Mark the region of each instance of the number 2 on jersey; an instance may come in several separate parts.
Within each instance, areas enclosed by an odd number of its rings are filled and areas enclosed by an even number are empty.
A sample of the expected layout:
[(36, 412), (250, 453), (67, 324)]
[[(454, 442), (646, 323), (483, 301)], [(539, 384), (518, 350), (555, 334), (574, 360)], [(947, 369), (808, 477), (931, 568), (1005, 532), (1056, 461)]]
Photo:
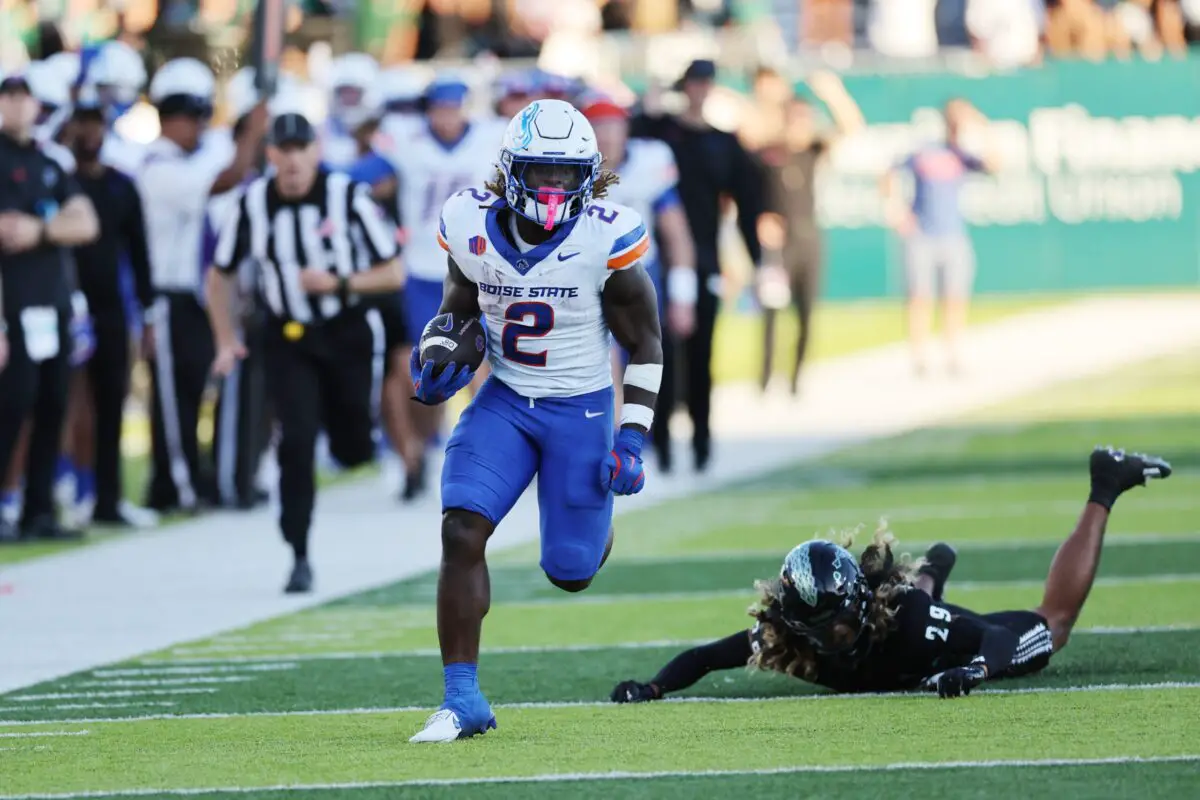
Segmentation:
[(546, 336), (554, 327), (554, 310), (552, 306), (539, 302), (519, 302), (509, 306), (505, 315), (506, 323), (502, 332), (502, 352), (505, 358), (516, 363), (532, 367), (545, 367), (547, 362), (547, 350), (531, 353), (520, 349), (519, 343), (522, 338), (538, 338)]
[[(932, 641), (940, 639), (943, 643), (948, 640), (948, 628), (929, 625), (926, 629), (925, 638)], [(936, 620), (944, 622), (949, 622), (952, 616), (949, 610), (938, 606), (930, 605), (930, 617)]]

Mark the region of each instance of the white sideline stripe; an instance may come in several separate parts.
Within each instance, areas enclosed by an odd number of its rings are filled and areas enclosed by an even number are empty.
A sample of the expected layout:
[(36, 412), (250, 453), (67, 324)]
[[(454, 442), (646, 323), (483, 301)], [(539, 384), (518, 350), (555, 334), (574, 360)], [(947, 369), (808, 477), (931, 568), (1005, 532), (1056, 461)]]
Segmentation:
[(22, 712), (36, 710), (43, 711), (50, 710), (54, 711), (111, 708), (122, 708), (135, 707), (142, 708), (151, 706), (160, 707), (170, 707), (178, 704), (172, 701), (151, 701), (149, 702), (123, 703), (87, 703), (65, 704), (8, 706), (0, 707), (0, 712), (11, 712), (15, 711)]
[(255, 676), (196, 676), (192, 677), (159, 679), (152, 678), (142, 679), (107, 679), (72, 682), (71, 686), (88, 687), (134, 688), (141, 687), (193, 685), (198, 684), (218, 684), (244, 682), (255, 680)]
[(6, 732), (0, 733), (0, 738), (24, 738), (47, 737), (82, 736), (88, 735), (92, 732), (86, 729), (78, 731), (48, 731), (26, 732)]
[(898, 762), (883, 764), (848, 765), (807, 765), (745, 770), (683, 770), (642, 772), (622, 771), (583, 773), (546, 773), (527, 776), (509, 776), (439, 779), (416, 779), (400, 781), (372, 781), (314, 784), (281, 784), (270, 786), (245, 787), (241, 786), (168, 789), (135, 789), (36, 794), (0, 795), (0, 800), (71, 800), (79, 798), (131, 797), (156, 795), (183, 796), (222, 792), (244, 794), (263, 792), (337, 790), (500, 784), (516, 784), (704, 777), (764, 776), (812, 773), (834, 773), (948, 770), (1094, 766), (1137, 764), (1184, 763), (1200, 761), (1200, 753), (1173, 756), (1040, 759), (930, 762)]
[(19, 702), (42, 700), (81, 699), (113, 697), (138, 697), (148, 695), (205, 694), (218, 692), (216, 688), (179, 688), (177, 689), (149, 689), (144, 691), (124, 690), (89, 692), (35, 694), (11, 696), (7, 699)]
[[(217, 636), (212, 639), (212, 644), (195, 647), (174, 648), (173, 653), (190, 654), (256, 651), (277, 646), (308, 643), (330, 643), (391, 638), (396, 628), (380, 629), (377, 621), (427, 607), (423, 605), (398, 605), (392, 606), (366, 607), (355, 613), (363, 618), (361, 627), (337, 632), (322, 632), (315, 623), (312, 630), (305, 630), (300, 622), (292, 629), (260, 635)], [(580, 598), (559, 598), (555, 597), (504, 603), (505, 608), (515, 609), (578, 605), (587, 606), (639, 603), (683, 602), (733, 599), (742, 598), (748, 604), (754, 601), (756, 594), (751, 586), (744, 589), (730, 589), (686, 592), (597, 594)], [(1093, 586), (1113, 588), (1134, 585), (1152, 586), (1181, 583), (1200, 583), (1200, 573), (1123, 576), (1096, 579)], [(1045, 578), (1005, 581), (957, 581), (949, 585), (950, 600), (954, 591), (999, 590), (1039, 588), (1045, 586)], [(306, 617), (318, 623), (322, 612), (318, 611)], [(422, 626), (400, 626), (410, 628)]]
[(137, 677), (159, 675), (202, 675), (210, 673), (241, 672), (257, 672), (278, 671), (294, 669), (299, 665), (294, 663), (281, 662), (270, 664), (233, 665), (227, 666), (216, 665), (208, 667), (169, 666), (150, 668), (137, 668), (103, 669), (93, 670), (91, 674), (98, 678), (112, 678)]
[[(673, 554), (662, 553), (614, 557), (609, 563), (617, 565), (635, 564), (640, 565), (671, 564), (677, 562), (694, 562), (717, 561), (730, 558), (757, 558), (778, 560), (778, 548), (751, 549), (731, 549)], [(965, 540), (953, 543), (957, 551), (977, 551), (1008, 550), (1041, 547), (1056, 547), (1061, 544), (1066, 535), (1065, 531), (1046, 538), (1011, 538), (988, 540)], [(1141, 533), (1131, 532), (1105, 535), (1104, 548), (1135, 546), (1142, 544), (1200, 543), (1200, 533), (1175, 534), (1152, 532)], [(899, 539), (896, 551), (918, 556), (935, 542), (918, 539), (910, 540), (906, 537)], [(502, 563), (498, 568), (505, 569), (518, 568), (518, 564)], [(863, 540), (865, 534), (857, 539)]]
[[(200, 648), (171, 651), (196, 658), (177, 658), (145, 659), (136, 663), (194, 664), (223, 663), (227, 662), (272, 664), (281, 658), (292, 667), (297, 666), (296, 662), (335, 660), (374, 659), (440, 656), (440, 651), (433, 648), (421, 648), (412, 650), (274, 654), (242, 655), (215, 655), (210, 658), (199, 657), (205, 653), (218, 651)], [(603, 650), (642, 649), (665, 647), (690, 647), (708, 643), (712, 639), (683, 639), (679, 640), (660, 640), (611, 644), (585, 644), (546, 646), (485, 647), (480, 650), (482, 655), (535, 654), (558, 652), (590, 652)], [(1200, 624), (1180, 624), (1176, 625), (1113, 627), (1102, 626), (1074, 629), (1072, 635), (1152, 634), (1200, 631)]]
[[(432, 707), (426, 706), (369, 707), (345, 709), (315, 709), (294, 711), (214, 712), (183, 714), (158, 714), (123, 717), (45, 720), (0, 720), (0, 727), (20, 726), (118, 723), (159, 720), (216, 720), (261, 717), (292, 717), (366, 715), (429, 712)], [(910, 696), (924, 696), (925, 692), (906, 692), (842, 694), (828, 693), (781, 697), (682, 697), (668, 698), (658, 702), (670, 704), (725, 704), (842, 701)], [(975, 689), (977, 696), (1042, 694), (1068, 694), (1101, 692), (1200, 689), (1200, 682), (1160, 682), (1144, 684), (1108, 684), (1068, 687), (1034, 687), (1014, 689)], [(618, 704), (607, 701), (553, 701), (542, 702), (493, 703), (492, 709), (536, 709), (547, 710), (573, 708), (619, 708)]]

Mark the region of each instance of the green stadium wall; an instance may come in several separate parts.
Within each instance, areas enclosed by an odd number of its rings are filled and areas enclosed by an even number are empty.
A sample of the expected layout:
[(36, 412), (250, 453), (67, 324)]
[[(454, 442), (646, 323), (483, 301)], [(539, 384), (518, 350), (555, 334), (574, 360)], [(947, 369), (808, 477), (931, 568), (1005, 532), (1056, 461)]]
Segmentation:
[[(966, 97), (992, 121), (989, 136), (1004, 167), (995, 177), (974, 176), (964, 189), (963, 204), (977, 252), (977, 290), (982, 293), (1071, 291), (1126, 287), (1196, 287), (1200, 282), (1200, 59), (1158, 62), (1058, 63), (1011, 74), (974, 77), (960, 74), (846, 75), (844, 81), (868, 120), (867, 130), (843, 143), (820, 178), (819, 197), (828, 255), (824, 294), (835, 299), (893, 296), (904, 291), (900, 241), (883, 227), (878, 177), (922, 142), (939, 139), (943, 133), (938, 109), (950, 96)], [(968, 141), (969, 150), (982, 145)]]

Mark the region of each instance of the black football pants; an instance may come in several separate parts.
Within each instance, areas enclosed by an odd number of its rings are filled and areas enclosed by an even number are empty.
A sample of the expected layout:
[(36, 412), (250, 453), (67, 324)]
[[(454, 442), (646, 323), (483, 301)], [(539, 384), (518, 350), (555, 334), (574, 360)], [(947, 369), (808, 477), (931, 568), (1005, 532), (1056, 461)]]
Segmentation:
[(249, 508), (257, 503), (258, 487), (256, 481), (260, 459), (269, 443), (270, 427), (267, 412), (265, 362), (265, 321), (256, 317), (243, 321), (243, 340), (247, 350), (247, 357), (234, 366), (234, 370), (223, 380), (216, 410), (213, 442), (216, 488), (221, 505), (226, 507)]
[(664, 370), (653, 425), (653, 439), (660, 464), (669, 469), (671, 465), (669, 424), (671, 414), (679, 401), (679, 390), (683, 389), (685, 402), (693, 425), (692, 454), (700, 467), (707, 463), (711, 450), (710, 416), (711, 412), (713, 338), (720, 301), (719, 297), (708, 290), (707, 279), (714, 272), (700, 271), (696, 311), (696, 326), (693, 335), (679, 342), (663, 322)]
[(56, 460), (60, 452), (61, 435), (65, 417), (70, 370), (69, 361), (72, 342), (69, 329), (71, 314), (69, 305), (58, 308), (59, 350), (56, 356), (35, 364), (28, 355), (20, 313), (7, 316), (9, 327), (7, 334), (9, 349), (8, 361), (0, 373), (0, 462), (7, 471), (24, 421), (32, 415), (32, 429), (25, 472), (23, 523), (55, 514), (52, 496)]
[(211, 500), (214, 494), (211, 468), (207, 460), (201, 457), (197, 430), (202, 399), (215, 355), (212, 334), (207, 314), (194, 293), (162, 293), (154, 305), (154, 356), (152, 360), (152, 475), (147, 495), (147, 505), (155, 510), (194, 509), (200, 499)]
[(315, 503), (315, 450), (319, 431), (326, 430), (332, 456), (346, 469), (361, 465), (373, 459), (375, 446), (373, 432), (383, 368), (383, 331), (376, 312), (353, 309), (322, 325), (306, 327), (298, 338), (289, 338), (284, 323), (268, 322), (265, 333), (265, 367), (268, 389), (280, 432), (278, 455), (280, 474), (280, 530), (298, 558), (307, 557), (309, 532)]
[(95, 338), (95, 351), (86, 366), (92, 404), (95, 415), (95, 444), (96, 516), (100, 518), (117, 518), (122, 497), (122, 470), (121, 441), (125, 404), (129, 389), (131, 364), (128, 322), (123, 308), (98, 310), (93, 309), (92, 316)]

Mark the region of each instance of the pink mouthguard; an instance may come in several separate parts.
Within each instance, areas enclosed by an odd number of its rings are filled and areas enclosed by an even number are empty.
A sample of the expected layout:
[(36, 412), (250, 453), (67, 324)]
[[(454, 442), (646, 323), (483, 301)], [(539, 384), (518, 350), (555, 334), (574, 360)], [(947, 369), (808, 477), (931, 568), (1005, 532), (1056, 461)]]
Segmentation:
[(537, 191), (537, 201), (547, 205), (547, 219), (543, 229), (548, 231), (553, 229), (557, 217), (559, 206), (565, 193), (559, 190), (547, 187), (540, 187)]

